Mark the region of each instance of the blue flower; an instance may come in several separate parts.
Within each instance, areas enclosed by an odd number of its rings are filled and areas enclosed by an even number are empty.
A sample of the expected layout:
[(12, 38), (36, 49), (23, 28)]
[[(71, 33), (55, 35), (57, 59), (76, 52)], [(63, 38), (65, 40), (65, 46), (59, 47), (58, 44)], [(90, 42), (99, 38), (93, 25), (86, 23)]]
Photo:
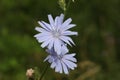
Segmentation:
[(49, 63), (51, 63), (51, 68), (53, 68), (54, 69), (55, 67), (55, 72), (57, 72), (61, 73), (65, 72), (63, 73), (68, 74), (70, 69), (74, 70), (75, 66), (76, 67), (78, 66), (74, 63), (77, 62), (76, 58), (74, 58), (75, 54), (75, 53), (71, 54), (67, 54), (68, 52), (68, 51), (67, 47), (63, 45), (61, 48), (61, 53), (59, 56), (54, 50), (54, 48), (50, 49), (52, 50), (47, 49), (47, 51), (49, 54), (45, 60), (44, 61), (48, 60)]
[(38, 21), (38, 23), (39, 23), (41, 27), (36, 27), (35, 30), (36, 30), (41, 33), (36, 34), (34, 37), (37, 37), (35, 38), (39, 41), (38, 42), (42, 43), (41, 46), (42, 48), (47, 47), (49, 49), (51, 49), (53, 47), (55, 51), (56, 53), (57, 51), (58, 56), (61, 52), (61, 46), (65, 44), (70, 44), (68, 45), (72, 46), (71, 43), (74, 44), (74, 43), (70, 37), (68, 37), (72, 35), (76, 35), (79, 33), (68, 30), (69, 29), (77, 25), (73, 24), (70, 24), (72, 20), (71, 18), (70, 18), (63, 22), (64, 16), (64, 14), (60, 14), (62, 15), (56, 17), (54, 21), (53, 18), (51, 15), (48, 15), (48, 17), (50, 24), (47, 23), (43, 21)]

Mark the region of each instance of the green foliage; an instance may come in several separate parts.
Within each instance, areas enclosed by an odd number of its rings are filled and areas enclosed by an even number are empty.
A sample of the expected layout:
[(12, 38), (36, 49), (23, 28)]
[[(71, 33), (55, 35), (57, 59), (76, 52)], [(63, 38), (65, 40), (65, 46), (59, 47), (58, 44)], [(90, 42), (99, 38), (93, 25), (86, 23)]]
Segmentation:
[[(69, 49), (71, 50), (69, 51), (77, 53), (76, 57), (78, 61), (78, 67), (68, 75), (67, 76), (62, 74), (56, 73), (51, 69), (49, 67), (48, 71), (43, 79), (44, 80), (99, 80), (120, 80), (120, 58), (119, 60), (120, 52), (120, 8), (119, 10), (120, 4), (120, 0), (72, 0), (70, 0), (75, 2), (71, 3), (68, 10), (67, 9), (67, 13), (66, 17), (70, 17), (73, 19), (73, 23), (77, 24), (78, 25), (74, 28), (74, 31), (78, 31), (79, 35), (76, 37), (73, 36), (74, 41), (77, 45)], [(46, 65), (43, 61), (46, 56), (46, 52), (40, 47), (40, 45), (33, 36), (37, 33), (34, 29), (36, 25), (37, 26), (38, 26), (37, 21), (42, 20), (46, 20), (47, 23), (47, 15), (49, 14), (53, 14), (51, 15), (56, 16), (63, 12), (60, 8), (59, 4), (57, 4), (57, 0), (0, 0), (0, 80), (27, 80), (27, 79), (25, 75), (27, 69), (32, 67), (33, 68), (37, 66), (41, 74)], [(68, 4), (68, 0), (66, 0), (66, 4)]]

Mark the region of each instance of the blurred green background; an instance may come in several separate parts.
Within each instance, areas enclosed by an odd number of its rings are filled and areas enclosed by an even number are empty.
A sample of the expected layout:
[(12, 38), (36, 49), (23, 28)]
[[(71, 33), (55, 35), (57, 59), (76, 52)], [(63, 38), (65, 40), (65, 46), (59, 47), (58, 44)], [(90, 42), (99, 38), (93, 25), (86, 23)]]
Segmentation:
[[(72, 53), (73, 52), (77, 53), (76, 57), (78, 61), (78, 63), (77, 61), (78, 66), (74, 71), (70, 71), (70, 75), (67, 75), (56, 73), (50, 68), (49, 67), (48, 71), (44, 77), (44, 80), (120, 80), (120, 0), (75, 0), (75, 2), (70, 5), (66, 18), (67, 18), (71, 17), (73, 20), (72, 24), (73, 23), (78, 25), (72, 29), (70, 29), (76, 31), (80, 34), (77, 36), (72, 36), (73, 39), (76, 44), (76, 46), (70, 47), (70, 52)], [(58, 0), (0, 0), (0, 80), (27, 80), (26, 75), (26, 70), (30, 68), (33, 68), (37, 66), (39, 68), (40, 72), (42, 72), (44, 67), (46, 66), (47, 62), (43, 62), (44, 59), (47, 55), (45, 51), (41, 48), (39, 43), (37, 41), (33, 36), (38, 33), (33, 29), (38, 25), (37, 21), (42, 20), (48, 22), (47, 17), (48, 14), (52, 14), (54, 17), (61, 14), (63, 12), (60, 8), (58, 4)]]

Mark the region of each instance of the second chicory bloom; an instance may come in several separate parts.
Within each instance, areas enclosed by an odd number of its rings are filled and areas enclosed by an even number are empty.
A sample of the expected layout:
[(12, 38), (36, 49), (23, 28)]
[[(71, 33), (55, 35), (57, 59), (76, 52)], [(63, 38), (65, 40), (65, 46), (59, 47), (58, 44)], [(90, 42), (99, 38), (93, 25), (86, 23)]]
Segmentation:
[(74, 58), (75, 54), (76, 53), (71, 54), (67, 54), (68, 52), (68, 48), (67, 50), (66, 46), (63, 45), (61, 48), (61, 53), (59, 56), (54, 50), (54, 48), (50, 49), (51, 50), (47, 49), (47, 52), (50, 54), (48, 56), (44, 61), (48, 60), (49, 63), (51, 63), (51, 68), (53, 68), (54, 70), (54, 67), (56, 72), (62, 73), (65, 72), (63, 73), (68, 74), (70, 69), (74, 70), (75, 66), (76, 67), (78, 66), (74, 63), (77, 62), (76, 58)]
[(39, 21), (38, 23), (40, 24), (41, 28), (40, 27), (36, 27), (35, 30), (36, 30), (41, 33), (36, 34), (34, 37), (37, 37), (35, 38), (39, 41), (38, 42), (42, 43), (41, 46), (42, 48), (47, 47), (49, 49), (54, 48), (54, 49), (58, 56), (59, 54), (60, 56), (61, 50), (61, 46), (65, 44), (69, 44), (71, 47), (71, 43), (74, 44), (74, 43), (70, 37), (68, 36), (73, 35), (77, 35), (77, 32), (74, 32), (67, 29), (69, 29), (77, 25), (73, 24), (70, 24), (72, 20), (71, 18), (70, 18), (63, 22), (64, 16), (64, 14), (60, 14), (62, 15), (56, 17), (54, 21), (53, 18), (51, 15), (48, 15), (48, 17), (50, 24), (47, 23), (43, 21)]

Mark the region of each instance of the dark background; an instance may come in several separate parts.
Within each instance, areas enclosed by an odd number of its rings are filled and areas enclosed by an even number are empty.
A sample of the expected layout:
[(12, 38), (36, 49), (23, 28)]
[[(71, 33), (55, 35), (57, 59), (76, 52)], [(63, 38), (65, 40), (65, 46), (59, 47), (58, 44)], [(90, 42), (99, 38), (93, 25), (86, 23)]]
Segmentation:
[[(49, 68), (48, 71), (44, 77), (44, 80), (120, 80), (120, 25), (120, 0), (75, 0), (75, 2), (71, 4), (67, 13), (66, 18), (66, 19), (70, 17), (74, 20), (71, 22), (78, 25), (72, 29), (70, 29), (76, 31), (80, 34), (77, 36), (72, 36), (73, 39), (76, 45), (77, 46), (69, 47), (71, 53), (74, 52), (77, 54), (76, 57), (78, 61), (78, 63), (77, 61), (78, 66), (74, 71), (70, 71), (69, 75), (60, 74)], [(39, 43), (37, 41), (33, 36), (38, 33), (33, 29), (38, 25), (37, 21), (42, 20), (48, 22), (47, 17), (48, 14), (52, 14), (54, 17), (63, 13), (58, 4), (58, 0), (0, 0), (0, 80), (27, 80), (27, 79), (25, 75), (27, 69), (29, 68), (33, 68), (37, 66), (39, 68), (40, 72), (42, 72), (44, 67), (46, 66), (47, 62), (44, 63), (43, 61), (47, 55), (44, 49), (41, 48)]]

